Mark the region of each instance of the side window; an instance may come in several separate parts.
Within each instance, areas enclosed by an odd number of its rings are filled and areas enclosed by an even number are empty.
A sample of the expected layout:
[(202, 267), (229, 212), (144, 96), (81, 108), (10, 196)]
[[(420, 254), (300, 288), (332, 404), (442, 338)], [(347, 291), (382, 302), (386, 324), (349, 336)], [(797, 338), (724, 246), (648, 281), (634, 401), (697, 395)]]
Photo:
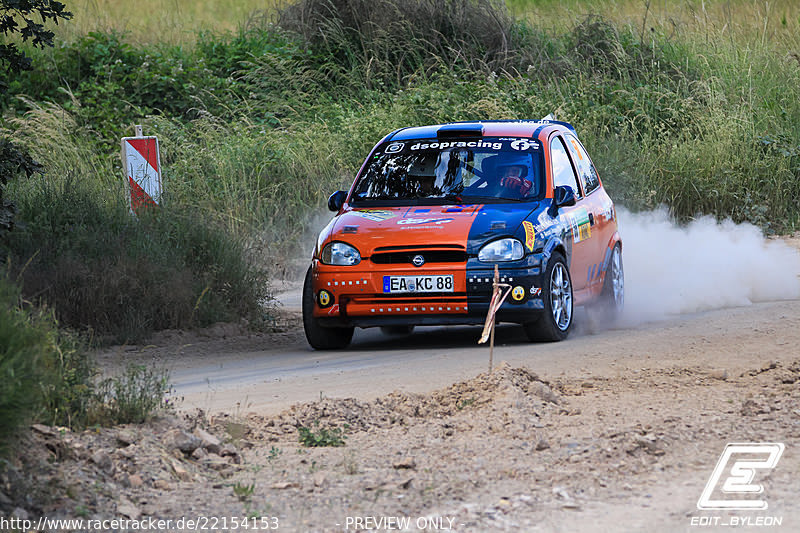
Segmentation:
[(574, 171), (567, 154), (567, 150), (561, 137), (556, 137), (551, 140), (550, 149), (554, 187), (564, 185), (571, 187), (575, 193), (576, 199), (581, 197), (580, 191)]
[(568, 146), (574, 161), (578, 170), (579, 178), (584, 190), (587, 195), (598, 188), (600, 184), (599, 178), (596, 170), (583, 146), (574, 135), (567, 134)]

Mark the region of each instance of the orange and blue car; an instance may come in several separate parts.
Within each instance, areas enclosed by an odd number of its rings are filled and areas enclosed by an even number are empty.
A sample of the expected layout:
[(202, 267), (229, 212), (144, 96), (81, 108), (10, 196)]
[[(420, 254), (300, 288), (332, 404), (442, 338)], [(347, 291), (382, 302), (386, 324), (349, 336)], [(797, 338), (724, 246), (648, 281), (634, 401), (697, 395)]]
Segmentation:
[(570, 123), (552, 120), (468, 122), (405, 128), (390, 133), (372, 149), (349, 191), (336, 191), (329, 199), (328, 208), (336, 214), (319, 235), (303, 288), (303, 322), (308, 343), (317, 350), (344, 348), (351, 342), (355, 327), (381, 327), (388, 333), (409, 332), (416, 325), (484, 324), (489, 306), (496, 265), (502, 282), (512, 287), (495, 320), (520, 324), (530, 340), (555, 341), (566, 339), (572, 327), (574, 306), (596, 306), (609, 318), (619, 313), (624, 303), (624, 277), (616, 211), (587, 152)]

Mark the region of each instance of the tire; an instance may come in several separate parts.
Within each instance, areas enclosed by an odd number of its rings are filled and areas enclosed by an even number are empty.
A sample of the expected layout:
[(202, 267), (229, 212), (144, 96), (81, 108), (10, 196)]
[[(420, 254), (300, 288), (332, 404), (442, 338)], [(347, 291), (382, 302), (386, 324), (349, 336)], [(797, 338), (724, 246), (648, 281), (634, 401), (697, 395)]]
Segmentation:
[(620, 244), (615, 244), (604, 279), (602, 290), (596, 301), (587, 307), (588, 315), (595, 330), (599, 331), (607, 328), (614, 324), (621, 315), (624, 307), (624, 273)]
[(305, 333), (307, 340), (311, 347), (317, 350), (328, 350), (341, 349), (347, 347), (351, 342), (354, 331), (353, 327), (330, 328), (322, 326), (319, 320), (313, 317), (314, 306), (316, 305), (313, 287), (311, 266), (309, 268), (305, 278), (302, 299), (303, 323)]
[(564, 256), (555, 251), (550, 258), (545, 272), (543, 289), (544, 311), (538, 320), (522, 325), (530, 341), (554, 342), (566, 339), (571, 329), (573, 321), (573, 292), (569, 273)]
[(622, 313), (624, 306), (624, 271), (620, 244), (616, 244), (613, 250), (607, 271), (605, 277), (599, 304), (606, 320), (613, 321), (617, 319)]
[(381, 326), (381, 332), (386, 335), (391, 336), (403, 336), (411, 334), (416, 326), (410, 325), (408, 326)]

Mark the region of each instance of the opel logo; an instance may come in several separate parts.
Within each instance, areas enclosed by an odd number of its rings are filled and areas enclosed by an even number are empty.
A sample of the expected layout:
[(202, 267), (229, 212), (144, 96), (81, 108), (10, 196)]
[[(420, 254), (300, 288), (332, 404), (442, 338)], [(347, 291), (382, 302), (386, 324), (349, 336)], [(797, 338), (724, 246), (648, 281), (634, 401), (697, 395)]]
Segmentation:
[(418, 267), (422, 266), (425, 262), (424, 256), (420, 255), (415, 255), (412, 259), (412, 263), (417, 267)]

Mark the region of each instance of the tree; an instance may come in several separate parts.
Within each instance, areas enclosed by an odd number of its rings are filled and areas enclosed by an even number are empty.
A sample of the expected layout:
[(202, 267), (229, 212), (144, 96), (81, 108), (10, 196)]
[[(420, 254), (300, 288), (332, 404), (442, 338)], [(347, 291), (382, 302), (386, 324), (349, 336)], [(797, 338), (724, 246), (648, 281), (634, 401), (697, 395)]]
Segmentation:
[[(18, 33), (24, 43), (30, 41), (31, 45), (42, 49), (48, 46), (53, 46), (54, 33), (44, 27), (49, 19), (56, 24), (62, 19), (67, 20), (72, 17), (72, 13), (66, 11), (63, 3), (53, 0), (0, 0), (0, 29), (4, 41)], [(0, 235), (13, 227), (14, 205), (3, 198), (3, 188), (9, 179), (23, 173), (28, 177), (35, 172), (41, 172), (41, 166), (29, 156), (26, 150), (15, 145), (7, 139), (0, 138)], [(4, 42), (0, 47), (0, 68), (4, 67), (8, 74), (17, 73), (23, 70), (32, 70), (32, 60), (13, 42)], [(0, 90), (6, 90), (7, 86), (4, 77), (0, 77)], [(35, 18), (41, 19), (41, 23), (34, 21)]]
[[(65, 4), (54, 0), (0, 0), (0, 29), (5, 39), (18, 33), (24, 43), (30, 41), (34, 47), (43, 48), (53, 45), (54, 33), (46, 29), (44, 25), (50, 19), (57, 25), (60, 18), (67, 20), (72, 17), (72, 13), (65, 10)], [(32, 70), (31, 59), (13, 43), (0, 44), (0, 66), (5, 64), (8, 72), (18, 72), (22, 70)], [(40, 24), (33, 19), (37, 16), (42, 20)]]

